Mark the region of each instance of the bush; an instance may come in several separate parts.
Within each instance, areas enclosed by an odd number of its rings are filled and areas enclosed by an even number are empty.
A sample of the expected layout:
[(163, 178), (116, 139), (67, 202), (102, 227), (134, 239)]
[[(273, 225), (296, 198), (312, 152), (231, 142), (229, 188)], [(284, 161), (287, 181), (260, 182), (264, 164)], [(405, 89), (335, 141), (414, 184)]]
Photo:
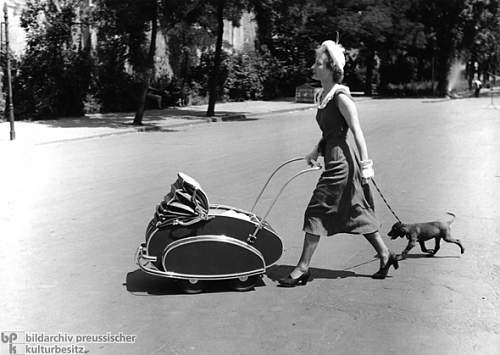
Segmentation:
[(351, 91), (364, 91), (365, 85), (366, 67), (360, 63), (360, 59), (356, 52), (353, 54), (348, 52), (346, 56), (346, 63), (344, 69), (344, 75), (343, 82), (349, 87)]
[(98, 69), (98, 76), (93, 86), (92, 92), (94, 92), (96, 100), (99, 104), (100, 108), (100, 112), (115, 112), (134, 111), (137, 107), (142, 83), (133, 76), (120, 70), (113, 70), (108, 66), (103, 66)]
[[(294, 96), (296, 86), (306, 82), (308, 78), (308, 70), (290, 65), (285, 65), (272, 56), (268, 50), (250, 51), (230, 55), (225, 52), (223, 54), (218, 80), (217, 100), (229, 100), (236, 101), (245, 100), (272, 99), (277, 97)], [(213, 64), (213, 52), (204, 52), (201, 57), (199, 65), (193, 70), (193, 80), (190, 85), (190, 89), (193, 95), (201, 101), (205, 100), (208, 94), (208, 79)]]
[(154, 86), (163, 92), (162, 98), (162, 102), (163, 106), (182, 106), (186, 105), (190, 103), (189, 97), (191, 91), (189, 86), (184, 80), (174, 77), (165, 82), (167, 84), (161, 84)]
[(291, 65), (285, 65), (278, 60), (269, 58), (269, 61), (263, 63), (268, 65), (267, 70), (268, 72), (263, 83), (264, 87), (264, 99), (272, 99), (282, 97), (290, 97), (295, 95), (295, 88), (304, 83), (310, 81), (310, 75), (304, 75), (304, 72), (309, 72), (302, 68)]
[[(205, 51), (201, 56), (198, 65), (193, 69), (191, 78), (186, 78), (190, 88), (196, 90), (194, 94), (199, 97), (208, 97), (208, 85), (210, 74), (212, 70), (215, 57), (215, 53), (212, 51)], [(217, 99), (222, 100), (224, 96), (224, 83), (225, 83), (229, 73), (229, 63), (232, 59), (228, 53), (222, 50), (221, 57), (221, 63), (217, 80)]]
[(125, 63), (127, 63), (127, 54), (128, 48), (123, 37), (119, 35), (114, 35), (103, 30), (99, 34), (99, 41), (96, 50), (96, 64), (93, 72), (92, 79), (91, 92), (100, 107), (100, 112), (117, 112), (132, 111), (137, 108), (141, 84), (140, 80), (125, 70)]
[(260, 49), (259, 54), (261, 64), (264, 90), (264, 99), (271, 99), (281, 97), (291, 97), (295, 96), (295, 87), (311, 81), (311, 71), (310, 67), (312, 63), (307, 62), (310, 58), (314, 58), (314, 50), (307, 51), (307, 50), (297, 52), (297, 48), (291, 52), (282, 48), (274, 53), (267, 49), (267, 46), (263, 45)]
[(239, 101), (251, 99), (251, 100), (262, 99), (264, 90), (263, 82), (264, 80), (262, 69), (261, 67), (263, 63), (255, 52), (250, 52), (248, 53), (241, 53), (234, 56), (228, 62), (228, 75), (224, 85), (224, 96), (230, 100)]
[(87, 113), (98, 113), (102, 112), (102, 106), (99, 101), (95, 96), (90, 93), (88, 93), (84, 101), (84, 112)]
[(423, 81), (419, 82), (412, 82), (408, 83), (396, 84), (388, 83), (386, 86), (377, 88), (379, 94), (384, 95), (391, 96), (404, 97), (408, 97), (429, 96), (433, 94), (432, 89), (432, 81)]
[(45, 119), (67, 116), (81, 116), (84, 112), (84, 100), (89, 86), (90, 78), (91, 58), (85, 53), (80, 51), (64, 50), (56, 51), (48, 47), (43, 48), (29, 49), (19, 64), (19, 70), (13, 81), (13, 94), (16, 99), (16, 116), (20, 118)]
[[(21, 59), (17, 66), (17, 71), (13, 81), (13, 94), (15, 98), (16, 116), (22, 118), (44, 119), (65, 116), (81, 116), (84, 111), (84, 100), (87, 93), (90, 81), (90, 72), (92, 65), (92, 60), (89, 53), (81, 49), (73, 40), (73, 34), (72, 27), (76, 17), (75, 8), (76, 0), (67, 0), (61, 6), (59, 11), (53, 11), (50, 4), (42, 1), (27, 1), (21, 17), (21, 25), (27, 32), (27, 46), (25, 55)], [(40, 21), (40, 14), (44, 15), (44, 21)]]

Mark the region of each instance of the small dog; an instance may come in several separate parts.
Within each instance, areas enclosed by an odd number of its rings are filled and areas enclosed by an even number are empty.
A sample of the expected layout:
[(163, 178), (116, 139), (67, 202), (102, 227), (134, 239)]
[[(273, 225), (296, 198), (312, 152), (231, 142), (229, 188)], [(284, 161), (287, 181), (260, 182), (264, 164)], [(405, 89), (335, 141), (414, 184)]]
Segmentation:
[[(446, 212), (453, 217), (449, 222), (437, 221), (425, 223), (405, 224), (398, 222), (394, 224), (388, 234), (388, 235), (392, 240), (405, 237), (409, 240), (408, 244), (401, 254), (397, 256), (398, 260), (404, 259), (408, 253), (415, 245), (417, 241), (420, 245), (422, 252), (428, 253), (428, 256), (434, 256), (440, 248), (440, 240), (442, 239), (447, 242), (457, 244), (461, 250), (461, 254), (463, 254), (465, 250), (460, 241), (451, 237), (450, 226), (456, 216), (452, 213)], [(433, 238), (435, 239), (435, 245), (434, 249), (427, 249), (424, 242)]]

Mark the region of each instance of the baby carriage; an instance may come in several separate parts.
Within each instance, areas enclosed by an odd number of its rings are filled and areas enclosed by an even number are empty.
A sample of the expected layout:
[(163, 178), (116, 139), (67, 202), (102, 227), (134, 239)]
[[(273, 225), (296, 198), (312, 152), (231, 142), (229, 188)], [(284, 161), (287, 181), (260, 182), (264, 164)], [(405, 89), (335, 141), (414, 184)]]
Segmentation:
[(177, 180), (171, 185), (171, 190), (156, 208), (154, 216), (147, 226), (145, 236), (146, 242), (140, 245), (136, 253), (136, 263), (146, 273), (177, 280), (182, 290), (187, 293), (198, 293), (204, 290), (208, 281), (215, 280), (227, 280), (231, 288), (238, 291), (247, 291), (253, 288), (268, 268), (278, 261), (282, 254), (283, 248), (282, 241), (269, 223), (265, 220), (274, 205), (286, 186), (296, 177), (307, 172), (322, 169), (319, 165), (298, 172), (284, 184), (264, 216), (260, 218), (253, 211), (270, 181), (279, 169), (292, 162), (303, 160), (303, 158), (294, 158), (282, 164), (271, 174), (258, 196), (250, 211), (219, 204), (210, 204), (206, 195), (198, 182), (184, 173), (178, 173)]

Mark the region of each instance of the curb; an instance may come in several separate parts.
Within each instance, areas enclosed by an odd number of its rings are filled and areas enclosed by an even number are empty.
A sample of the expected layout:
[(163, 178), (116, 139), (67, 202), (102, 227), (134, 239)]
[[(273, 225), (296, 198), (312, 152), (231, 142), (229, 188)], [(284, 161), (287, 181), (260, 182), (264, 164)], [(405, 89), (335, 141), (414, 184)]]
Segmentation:
[(313, 104), (310, 105), (306, 107), (301, 107), (288, 109), (284, 109), (267, 112), (262, 113), (258, 114), (249, 114), (248, 117), (253, 117), (264, 116), (264, 117), (268, 115), (284, 113), (289, 112), (304, 111), (308, 110), (313, 109), (317, 106)]
[(129, 124), (124, 125), (124, 128), (119, 128), (114, 131), (105, 133), (91, 134), (69, 138), (63, 138), (45, 141), (36, 142), (32, 145), (45, 145), (86, 140), (89, 139), (102, 138), (117, 135), (148, 132), (172, 132), (180, 128), (195, 125), (222, 122), (253, 120), (259, 118), (281, 113), (303, 111), (312, 109), (316, 106), (313, 104), (302, 107), (289, 108), (257, 113), (239, 114), (229, 114), (222, 116), (217, 116), (202, 118), (191, 119), (184, 122), (172, 124), (146, 124), (142, 126), (133, 126)]
[(201, 124), (210, 122), (207, 120), (193, 120), (189, 122), (174, 124), (166, 126), (154, 125), (148, 125), (133, 127), (125, 129), (120, 129), (115, 132), (104, 133), (71, 138), (52, 140), (50, 141), (34, 143), (34, 145), (44, 145), (61, 143), (68, 142), (85, 140), (90, 139), (101, 138), (118, 135), (130, 134), (134, 133), (155, 132), (170, 132), (175, 131), (175, 128), (178, 128), (193, 125)]
[(309, 105), (311, 106), (283, 109), (270, 111), (257, 113), (242, 114), (232, 115), (228, 115), (217, 117), (213, 117), (209, 120), (212, 122), (217, 122), (236, 121), (252, 119), (258, 117), (265, 117), (270, 115), (284, 113), (288, 112), (303, 111), (311, 109), (315, 107), (315, 105)]
[(202, 119), (189, 120), (188, 122), (162, 126), (163, 125), (146, 125), (120, 129), (119, 131), (71, 138), (53, 140), (45, 142), (38, 142), (33, 145), (44, 145), (75, 141), (79, 141), (88, 139), (101, 138), (117, 135), (121, 135), (134, 133), (153, 132), (171, 132), (176, 130), (174, 129), (193, 125), (204, 124), (215, 122), (243, 121), (256, 118), (257, 117), (264, 117), (269, 115), (289, 112), (309, 110), (316, 106), (312, 105), (307, 107), (292, 108), (245, 115), (245, 114), (230, 115), (209, 117)]

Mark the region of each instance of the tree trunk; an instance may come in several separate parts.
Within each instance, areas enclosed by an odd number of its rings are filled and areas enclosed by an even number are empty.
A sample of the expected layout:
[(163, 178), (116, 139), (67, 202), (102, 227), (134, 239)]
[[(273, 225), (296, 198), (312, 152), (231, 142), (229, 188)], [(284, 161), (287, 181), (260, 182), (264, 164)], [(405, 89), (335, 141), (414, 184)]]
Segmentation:
[(224, 25), (223, 20), (223, 12), (225, 4), (225, 0), (218, 0), (217, 5), (217, 36), (215, 52), (214, 64), (212, 72), (209, 81), (209, 100), (208, 107), (206, 115), (210, 117), (215, 115), (215, 104), (217, 96), (217, 84), (218, 79), (221, 60), (221, 57)]
[(438, 55), (437, 62), (437, 74), (436, 72), (437, 80), (437, 91), (438, 95), (443, 96), (447, 94), (449, 90), (448, 85), (448, 75), (450, 68), (451, 56), (447, 53), (442, 52)]
[(270, 52), (275, 53), (272, 39), (273, 16), (272, 5), (272, 1), (267, 1), (254, 1), (253, 6), (256, 24), (257, 24), (256, 47), (260, 49), (264, 44)]
[(375, 63), (375, 54), (373, 50), (369, 48), (367, 55), (365, 85), (364, 94), (369, 96), (372, 95), (372, 89), (373, 71)]
[(152, 79), (154, 75), (154, 58), (156, 50), (156, 40), (158, 29), (158, 9), (156, 0), (154, 1), (153, 15), (151, 21), (152, 25), (151, 34), (150, 46), (146, 63), (146, 67), (143, 76), (143, 83), (140, 96), (139, 103), (133, 122), (133, 125), (142, 125), (142, 123), (145, 107), (148, 90)]

